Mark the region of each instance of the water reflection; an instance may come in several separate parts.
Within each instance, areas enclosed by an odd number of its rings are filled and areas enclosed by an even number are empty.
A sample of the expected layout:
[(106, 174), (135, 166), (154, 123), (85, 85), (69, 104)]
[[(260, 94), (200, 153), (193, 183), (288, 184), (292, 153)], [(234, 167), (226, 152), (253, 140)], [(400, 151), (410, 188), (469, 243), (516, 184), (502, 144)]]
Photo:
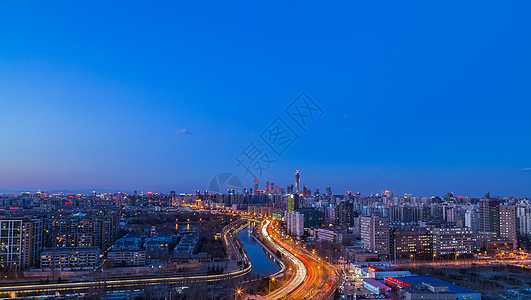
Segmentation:
[(243, 244), (244, 248), (247, 252), (247, 256), (248, 256), (252, 263), (252, 267), (253, 271), (257, 272), (262, 276), (272, 274), (281, 270), (280, 266), (276, 263), (271, 255), (265, 251), (251, 235), (251, 228), (247, 226), (247, 228), (239, 232), (237, 236)]

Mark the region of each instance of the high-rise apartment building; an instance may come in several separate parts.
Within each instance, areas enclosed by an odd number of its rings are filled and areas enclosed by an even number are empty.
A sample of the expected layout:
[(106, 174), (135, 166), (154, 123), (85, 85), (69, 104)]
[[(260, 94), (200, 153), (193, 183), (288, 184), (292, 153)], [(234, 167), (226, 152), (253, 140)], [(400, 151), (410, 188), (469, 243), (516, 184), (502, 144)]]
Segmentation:
[(24, 219), (0, 219), (0, 269), (7, 270), (17, 270), (34, 266), (38, 262), (38, 258), (40, 254), (42, 243), (42, 220), (36, 219)]
[(45, 225), (46, 237), (45, 244), (47, 248), (62, 247), (98, 247), (104, 250), (114, 242), (115, 235), (118, 229), (118, 223), (119, 219), (116, 212), (101, 212), (103, 213), (87, 214), (79, 213), (68, 216), (55, 216), (46, 220)]
[(369, 217), (361, 217), (360, 223), (361, 231), (361, 239), (362, 247), (368, 250), (377, 254), (384, 259), (388, 259), (390, 254), (390, 232), (389, 219), (377, 216), (373, 216)]
[(500, 204), (499, 200), (491, 198), (480, 199), (479, 229), (480, 231), (490, 233), (495, 233), (497, 237), (513, 241), (517, 241), (517, 211), (515, 206), (509, 205), (504, 205)]
[(304, 233), (304, 214), (296, 211), (294, 211), (287, 214), (287, 219), (286, 217), (287, 225), (287, 230), (290, 235), (297, 236), (302, 236)]
[(22, 267), (25, 268), (36, 266), (40, 263), (40, 254), (42, 249), (43, 243), (43, 221), (40, 219), (27, 219), (22, 221), (23, 231), (21, 245), (22, 243), (21, 259)]
[(524, 236), (531, 237), (531, 206), (522, 206), (517, 209), (519, 221), (519, 231), (520, 235)]
[(518, 240), (517, 239), (517, 227), (516, 210), (516, 206), (510, 205), (501, 205), (498, 207), (499, 213), (499, 237), (514, 241)]

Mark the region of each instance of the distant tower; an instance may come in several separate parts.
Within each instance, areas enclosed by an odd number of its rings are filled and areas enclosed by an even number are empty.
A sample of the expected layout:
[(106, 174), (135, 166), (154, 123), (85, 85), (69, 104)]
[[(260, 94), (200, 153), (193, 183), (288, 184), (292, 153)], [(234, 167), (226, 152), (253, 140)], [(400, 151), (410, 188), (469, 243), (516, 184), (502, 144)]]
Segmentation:
[(271, 182), (270, 185), (270, 192), (271, 194), (275, 194), (275, 186), (273, 182)]
[(254, 193), (257, 193), (259, 188), (258, 185), (258, 178), (255, 178), (254, 181), (254, 189), (253, 187)]
[(264, 190), (266, 194), (268, 193), (269, 189), (269, 181), (266, 181), (265, 186), (265, 190)]
[(326, 192), (325, 192), (327, 196), (331, 196), (332, 194), (332, 190), (330, 186), (329, 186), (327, 187), (326, 188)]
[(287, 194), (293, 194), (294, 190), (293, 184), (291, 184), (287, 186)]
[(295, 175), (295, 193), (300, 193), (300, 178), (299, 171), (297, 168)]

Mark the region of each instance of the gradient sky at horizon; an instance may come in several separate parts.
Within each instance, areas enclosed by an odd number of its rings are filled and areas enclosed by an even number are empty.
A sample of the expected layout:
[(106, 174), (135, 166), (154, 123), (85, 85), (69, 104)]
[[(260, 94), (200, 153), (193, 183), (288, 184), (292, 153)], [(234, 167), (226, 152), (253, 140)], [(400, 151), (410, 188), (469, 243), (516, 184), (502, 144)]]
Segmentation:
[(441, 195), (451, 191), (458, 195), (481, 196), (488, 190), (495, 196), (531, 196), (531, 131), (530, 116), (531, 76), (530, 1), (472, 1), (388, 3), (378, 1), (321, 3), (312, 1), (282, 2), (227, 2), (151, 3), (130, 1), (106, 2), (60, 2), (0, 3), (0, 175), (0, 190), (140, 190), (189, 192), (206, 189), (211, 178), (220, 172), (231, 172), (240, 177), (246, 187), (252, 187), (252, 178), (236, 165), (235, 158), (301, 91), (305, 91), (325, 110), (322, 118), (312, 121), (305, 132), (260, 178), (261, 189), (266, 179), (284, 187), (293, 181), (294, 169), (301, 169), (301, 184), (323, 190), (330, 185), (335, 193), (358, 190), (363, 194), (395, 189), (396, 194)]

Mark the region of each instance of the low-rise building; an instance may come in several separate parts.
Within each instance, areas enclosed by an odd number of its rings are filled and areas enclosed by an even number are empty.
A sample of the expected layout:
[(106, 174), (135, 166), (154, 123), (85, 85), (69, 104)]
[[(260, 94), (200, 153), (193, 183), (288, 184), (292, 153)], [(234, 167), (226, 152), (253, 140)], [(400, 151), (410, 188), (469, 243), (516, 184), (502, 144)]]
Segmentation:
[(91, 268), (96, 267), (99, 261), (101, 250), (97, 247), (90, 247), (68, 248), (59, 247), (55, 249), (47, 249), (42, 252), (40, 258), (40, 267), (43, 269), (49, 269), (54, 268), (62, 270), (76, 268)]
[(112, 262), (114, 266), (134, 266), (138, 267), (140, 266), (144, 266), (146, 262), (146, 250), (125, 250), (127, 249), (120, 250), (116, 250), (112, 249), (108, 254), (108, 259)]
[(448, 300), (481, 300), (481, 294), (477, 292), (431, 277), (425, 276), (412, 276), (408, 277), (403, 277), (399, 278), (389, 277), (385, 279), (385, 283), (392, 287), (395, 286), (401, 288), (401, 299), (414, 300), (428, 299), (429, 300), (443, 299)]

